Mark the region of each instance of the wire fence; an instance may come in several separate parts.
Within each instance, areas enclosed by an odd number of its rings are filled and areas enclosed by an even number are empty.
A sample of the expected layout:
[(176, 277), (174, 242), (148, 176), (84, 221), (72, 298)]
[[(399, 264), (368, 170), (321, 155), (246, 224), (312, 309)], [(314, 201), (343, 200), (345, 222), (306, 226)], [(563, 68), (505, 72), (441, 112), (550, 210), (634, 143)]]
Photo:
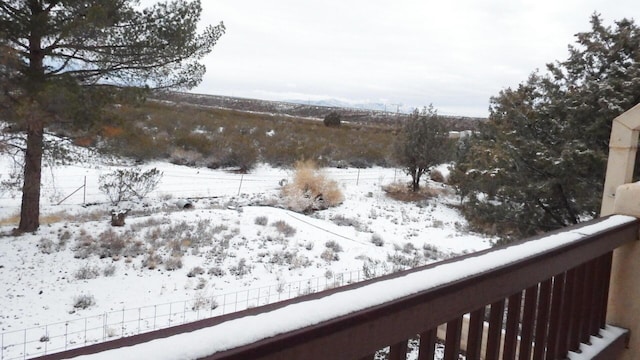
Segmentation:
[[(235, 312), (284, 300), (315, 292), (356, 282), (388, 273), (391, 269), (366, 267), (359, 270), (288, 283), (284, 283), (231, 293), (208, 296), (203, 295), (190, 300), (108, 312), (88, 317), (7, 332), (0, 334), (0, 360), (25, 359), (114, 339)], [(291, 176), (285, 171), (264, 175), (253, 174), (215, 173), (198, 174), (194, 168), (192, 173), (165, 170), (164, 177), (166, 183), (150, 194), (151, 198), (161, 198), (169, 194), (178, 198), (234, 196), (251, 192), (259, 193), (280, 188), (283, 180)], [(44, 205), (83, 205), (87, 203), (106, 203), (106, 196), (98, 190), (99, 171), (93, 170), (89, 174), (80, 176), (56, 174), (43, 185), (43, 194), (49, 194), (50, 199), (43, 199)], [(391, 169), (329, 169), (326, 175), (344, 185), (356, 185), (396, 181), (401, 176), (399, 171)], [(0, 192), (0, 208), (20, 208), (14, 197)], [(190, 186), (185, 186), (181, 179), (189, 179)]]
[(370, 266), (363, 269), (307, 279), (294, 282), (282, 283), (230, 293), (215, 295), (201, 295), (189, 300), (159, 304), (136, 308), (108, 312), (88, 317), (1, 333), (0, 338), (0, 360), (26, 359), (133, 335), (236, 312), (255, 307), (262, 306), (316, 292), (358, 282), (383, 275), (396, 270), (383, 266)]
[[(190, 169), (186, 172), (165, 168), (162, 180), (158, 188), (148, 194), (148, 198), (162, 199), (167, 197), (188, 198), (202, 198), (228, 196), (239, 196), (243, 194), (262, 193), (279, 189), (284, 182), (291, 176), (291, 172), (282, 170), (277, 173), (265, 174), (238, 174), (230, 172), (206, 173), (199, 173), (197, 169)], [(43, 172), (42, 196), (41, 201), (42, 205), (71, 205), (104, 204), (108, 202), (106, 195), (99, 190), (99, 176), (104, 172), (97, 169), (87, 169), (83, 172), (87, 175), (74, 175), (72, 171), (62, 169), (52, 173)], [(406, 178), (399, 169), (374, 169), (326, 169), (327, 176), (345, 186), (350, 185), (360, 185), (383, 182), (387, 183)], [(19, 208), (19, 193), (17, 189), (12, 190), (0, 188), (0, 208)], [(11, 173), (4, 173), (0, 168), (0, 179), (5, 179), (11, 177)]]

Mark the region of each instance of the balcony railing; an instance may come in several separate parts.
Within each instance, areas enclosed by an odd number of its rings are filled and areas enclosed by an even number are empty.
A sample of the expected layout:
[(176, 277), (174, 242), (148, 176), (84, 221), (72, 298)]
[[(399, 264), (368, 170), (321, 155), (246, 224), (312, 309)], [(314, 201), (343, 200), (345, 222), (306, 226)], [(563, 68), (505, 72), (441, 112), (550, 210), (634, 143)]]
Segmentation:
[[(444, 343), (444, 359), (458, 359), (461, 354), (468, 359), (562, 359), (586, 349), (582, 358), (613, 359), (624, 347), (629, 332), (605, 324), (612, 251), (623, 244), (637, 240), (640, 222), (634, 217), (614, 215), (516, 243), (355, 284), (236, 313), (46, 356), (40, 359), (63, 359), (83, 355), (88, 359), (248, 359), (303, 359), (307, 360), (373, 359), (377, 351), (387, 347), (389, 360), (406, 359), (410, 339), (419, 360), (433, 359), (437, 341)], [(439, 327), (443, 336), (437, 337)]]

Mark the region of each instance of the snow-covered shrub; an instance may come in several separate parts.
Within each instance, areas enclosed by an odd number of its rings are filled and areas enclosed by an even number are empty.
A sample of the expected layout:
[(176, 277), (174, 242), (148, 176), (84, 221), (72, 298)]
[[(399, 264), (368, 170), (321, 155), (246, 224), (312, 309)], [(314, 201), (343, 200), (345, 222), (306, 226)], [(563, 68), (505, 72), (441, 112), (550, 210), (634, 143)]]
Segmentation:
[(207, 273), (210, 275), (216, 276), (217, 277), (221, 277), (225, 275), (225, 271), (219, 266), (215, 266), (211, 268), (210, 268)]
[(58, 238), (58, 245), (57, 245), (59, 250), (64, 250), (66, 247), (67, 242), (71, 239), (71, 232), (70, 232), (67, 230), (63, 231), (65, 232), (59, 233)]
[(282, 234), (286, 237), (290, 237), (294, 235), (298, 231), (283, 220), (279, 220), (274, 223), (273, 224), (277, 231)]
[(56, 247), (54, 243), (51, 239), (43, 237), (39, 241), (37, 246), (40, 251), (44, 254), (51, 254), (56, 251)]
[(195, 277), (195, 276), (204, 274), (205, 270), (201, 267), (197, 266), (193, 268), (187, 273), (187, 277)]
[(109, 277), (114, 275), (116, 270), (116, 266), (113, 264), (107, 264), (103, 269), (103, 274), (105, 277)]
[(340, 259), (339, 254), (332, 249), (331, 248), (327, 248), (321, 253), (320, 258), (326, 261), (327, 262), (337, 261)]
[(398, 271), (416, 267), (424, 264), (425, 260), (421, 253), (416, 252), (416, 253), (408, 255), (401, 253), (395, 253), (392, 255), (387, 254), (387, 261), (394, 265), (394, 271)]
[[(194, 289), (197, 290), (201, 290), (205, 288), (207, 284), (207, 280), (205, 278), (201, 277), (199, 278), (198, 279), (198, 283), (195, 287)], [(204, 274), (204, 271), (203, 272)]]
[(110, 229), (108, 229), (99, 235), (98, 239), (99, 245), (98, 254), (99, 258), (114, 257), (121, 255), (130, 240), (125, 236), (121, 235)]
[(240, 278), (250, 273), (252, 269), (251, 270), (251, 266), (246, 263), (246, 259), (245, 258), (241, 258), (236, 265), (233, 265), (228, 268), (230, 274), (235, 276), (238, 278)]
[(81, 259), (85, 259), (92, 255), (97, 253), (98, 248), (98, 244), (96, 240), (89, 234), (82, 228), (76, 238), (75, 243), (73, 250), (75, 258)]
[(182, 258), (179, 256), (171, 256), (164, 260), (165, 269), (168, 271), (173, 271), (182, 268), (183, 264), (182, 262)]
[(331, 220), (333, 223), (339, 226), (345, 226), (352, 227), (358, 231), (363, 231), (363, 225), (356, 219), (351, 218), (343, 216), (344, 215), (337, 214), (332, 217)]
[(343, 202), (344, 197), (336, 181), (328, 179), (321, 171), (317, 169), (316, 164), (312, 161), (300, 161), (296, 163), (294, 176), (292, 181), (282, 187), (282, 196), (286, 207), (296, 212), (307, 213), (339, 205)]
[(329, 249), (331, 249), (337, 253), (340, 252), (344, 251), (343, 250), (340, 244), (333, 240), (331, 240), (327, 242), (326, 241), (325, 246)]
[(76, 296), (73, 301), (73, 308), (76, 309), (86, 309), (95, 304), (95, 299), (92, 295), (86, 294), (81, 294), (83, 295)]
[(135, 198), (141, 200), (158, 186), (163, 174), (155, 168), (145, 171), (140, 168), (136, 167), (131, 169), (119, 169), (107, 174), (99, 176), (99, 190), (106, 194), (113, 205), (116, 205), (123, 201), (131, 200)]
[(309, 258), (305, 256), (300, 254), (296, 251), (285, 251), (279, 250), (272, 253), (270, 258), (268, 260), (269, 263), (284, 266), (288, 266), (290, 270), (293, 269), (309, 267), (312, 263)]
[(325, 243), (326, 248), (320, 256), (321, 258), (322, 259), (328, 262), (334, 261), (338, 261), (340, 258), (338, 253), (343, 251), (341, 245), (336, 242), (332, 240)]
[(88, 264), (83, 266), (76, 271), (74, 275), (76, 279), (81, 280), (83, 280), (94, 279), (98, 277), (100, 273), (100, 270), (96, 267)]
[(412, 243), (407, 242), (407, 243), (404, 244), (402, 248), (402, 252), (406, 254), (411, 254), (415, 252), (416, 248)]
[(254, 223), (257, 225), (266, 226), (268, 223), (268, 217), (264, 216), (259, 216), (255, 218)]
[(448, 254), (445, 253), (440, 250), (437, 246), (429, 244), (424, 244), (423, 247), (423, 255), (426, 259), (431, 260), (440, 260), (444, 259), (448, 257)]
[(162, 263), (162, 257), (157, 254), (154, 250), (152, 250), (143, 258), (142, 262), (142, 266), (151, 270), (157, 269), (158, 265)]
[(384, 241), (381, 235), (374, 233), (371, 237), (371, 242), (375, 245), (379, 247), (383, 246), (384, 245)]

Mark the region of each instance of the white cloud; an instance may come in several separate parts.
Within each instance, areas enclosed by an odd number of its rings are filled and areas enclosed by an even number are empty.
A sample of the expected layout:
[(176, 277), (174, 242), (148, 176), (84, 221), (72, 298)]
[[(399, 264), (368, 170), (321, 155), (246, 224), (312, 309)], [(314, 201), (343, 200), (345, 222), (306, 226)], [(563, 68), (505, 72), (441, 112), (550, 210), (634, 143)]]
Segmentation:
[(493, 0), (485, 1), (350, 0), (300, 1), (219, 0), (203, 2), (204, 12), (203, 21), (214, 24), (223, 20), (228, 30), (207, 60), (208, 72), (202, 84), (193, 91), (250, 97), (256, 94), (273, 99), (286, 98), (292, 92), (302, 95), (302, 100), (318, 96), (349, 99), (380, 99), (418, 106), (433, 103), (440, 111), (465, 115), (486, 115), (490, 96), (497, 95), (501, 89), (516, 86), (537, 68), (543, 69), (545, 64), (566, 58), (568, 45), (574, 42), (574, 33), (590, 30), (589, 17), (595, 11), (601, 12), (607, 22), (640, 12), (640, 2), (625, 0), (613, 2), (604, 0), (530, 1)]

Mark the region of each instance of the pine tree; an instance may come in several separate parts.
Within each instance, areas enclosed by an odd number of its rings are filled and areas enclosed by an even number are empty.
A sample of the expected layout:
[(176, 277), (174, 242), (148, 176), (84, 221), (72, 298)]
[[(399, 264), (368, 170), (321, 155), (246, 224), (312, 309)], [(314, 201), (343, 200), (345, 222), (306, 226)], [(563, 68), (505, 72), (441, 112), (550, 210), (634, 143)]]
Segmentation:
[(591, 17), (591, 31), (577, 34), (577, 44), (569, 46), (569, 59), (547, 65), (547, 74), (536, 72), (517, 88), (504, 90), (491, 100), (489, 120), (481, 126), (479, 133), (471, 139), (466, 150), (455, 168), (453, 177), (460, 192), (467, 197), (466, 212), (472, 221), (500, 233), (507, 239), (519, 238), (577, 223), (597, 216), (605, 172), (611, 122), (615, 117), (640, 102), (640, 29), (630, 20), (617, 21), (613, 27), (604, 26), (598, 14)]
[(41, 170), (45, 131), (48, 127), (71, 122), (78, 126), (88, 127), (93, 120), (100, 117), (100, 109), (117, 99), (132, 93), (131, 89), (191, 88), (201, 81), (206, 68), (197, 61), (211, 51), (225, 29), (222, 23), (216, 26), (208, 26), (200, 33), (196, 29), (201, 13), (200, 1), (175, 0), (157, 3), (149, 8), (141, 9), (137, 0), (5, 0), (0, 3), (0, 46), (3, 54), (0, 60), (0, 84), (8, 120), (15, 123), (15, 128), (26, 132), (26, 142), (23, 192), (19, 231), (33, 231), (38, 228)]

